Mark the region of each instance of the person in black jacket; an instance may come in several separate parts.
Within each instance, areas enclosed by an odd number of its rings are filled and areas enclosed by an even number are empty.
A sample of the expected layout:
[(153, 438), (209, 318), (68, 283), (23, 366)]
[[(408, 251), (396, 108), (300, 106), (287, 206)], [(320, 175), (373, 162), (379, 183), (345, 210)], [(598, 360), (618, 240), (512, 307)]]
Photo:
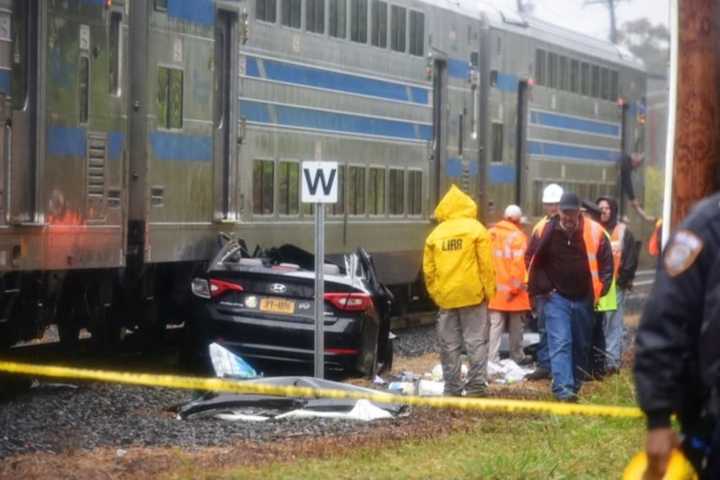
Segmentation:
[(526, 255), (529, 294), (543, 300), (543, 313), (547, 335), (551, 373), (553, 378), (552, 390), (557, 399), (564, 401), (576, 401), (579, 390), (590, 369), (589, 365), (593, 317), (593, 307), (611, 286), (613, 275), (613, 263), (610, 243), (601, 225), (580, 213), (581, 202), (575, 193), (565, 192), (560, 201), (560, 215), (540, 221), (530, 242)]
[(682, 446), (686, 455), (701, 473), (701, 479), (720, 479), (720, 429), (715, 421), (720, 411), (720, 258), (720, 194), (715, 194), (699, 203), (677, 229), (664, 250), (661, 265), (657, 273), (653, 290), (645, 307), (636, 338), (635, 379), (639, 404), (647, 418), (646, 450), (649, 463), (645, 479), (663, 479), (672, 449), (680, 445), (678, 437), (671, 427), (671, 416), (674, 412), (679, 418), (684, 436)]
[(631, 290), (638, 264), (639, 248), (632, 233), (626, 224), (618, 220), (618, 206), (616, 201), (609, 197), (600, 197), (596, 202), (600, 212), (600, 222), (610, 236), (614, 262), (614, 269), (617, 291), (617, 310), (603, 313), (603, 329), (605, 341), (605, 369), (607, 374), (616, 373), (620, 367), (622, 356), (624, 334), (623, 303), (627, 293)]

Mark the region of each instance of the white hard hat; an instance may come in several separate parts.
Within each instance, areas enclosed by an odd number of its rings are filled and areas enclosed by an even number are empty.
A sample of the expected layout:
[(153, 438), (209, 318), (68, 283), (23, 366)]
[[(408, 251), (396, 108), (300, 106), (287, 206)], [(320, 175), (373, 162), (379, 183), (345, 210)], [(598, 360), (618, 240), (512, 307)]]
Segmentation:
[(564, 192), (562, 187), (557, 184), (553, 183), (548, 185), (543, 192), (542, 203), (549, 204), (559, 203), (562, 196)]
[(504, 218), (508, 219), (512, 219), (519, 220), (522, 216), (522, 212), (520, 207), (516, 205), (512, 204), (508, 206), (507, 206), (504, 213)]

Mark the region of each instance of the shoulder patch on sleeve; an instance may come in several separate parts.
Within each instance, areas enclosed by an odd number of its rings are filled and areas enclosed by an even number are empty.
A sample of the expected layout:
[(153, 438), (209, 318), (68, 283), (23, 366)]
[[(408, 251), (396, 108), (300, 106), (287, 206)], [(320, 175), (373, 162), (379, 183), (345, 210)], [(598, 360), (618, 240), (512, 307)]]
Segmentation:
[(677, 276), (684, 272), (693, 264), (703, 248), (703, 240), (690, 230), (679, 230), (674, 236), (665, 253), (663, 260), (666, 271), (672, 277)]

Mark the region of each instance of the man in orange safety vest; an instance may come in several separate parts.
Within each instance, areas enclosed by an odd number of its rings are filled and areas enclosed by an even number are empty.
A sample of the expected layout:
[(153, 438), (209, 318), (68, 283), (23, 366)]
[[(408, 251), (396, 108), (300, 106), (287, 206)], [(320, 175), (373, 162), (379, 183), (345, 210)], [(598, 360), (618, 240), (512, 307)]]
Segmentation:
[(527, 239), (520, 227), (522, 212), (518, 205), (509, 205), (504, 211), (504, 219), (490, 229), (494, 264), (496, 275), (496, 294), (489, 303), (490, 319), (489, 360), (498, 362), (501, 336), (507, 323), (509, 335), (509, 346), (510, 358), (520, 365), (524, 365), (532, 361), (522, 351), (522, 343), (524, 320), (530, 309), (530, 303), (525, 283), (526, 271), (524, 258), (527, 247)]

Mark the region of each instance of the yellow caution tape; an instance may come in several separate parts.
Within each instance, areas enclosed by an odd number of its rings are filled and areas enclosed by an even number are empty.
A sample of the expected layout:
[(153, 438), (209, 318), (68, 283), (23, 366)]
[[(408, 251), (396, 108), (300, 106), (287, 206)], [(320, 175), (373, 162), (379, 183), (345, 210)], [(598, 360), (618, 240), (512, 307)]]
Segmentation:
[(365, 399), (378, 403), (404, 404), (417, 406), (511, 413), (570, 415), (635, 418), (644, 416), (639, 408), (614, 406), (568, 404), (564, 403), (487, 398), (432, 397), (404, 396), (381, 392), (371, 394), (359, 392), (287, 386), (277, 386), (212, 378), (105, 371), (0, 361), (0, 371), (9, 373), (58, 378), (97, 381), (155, 387), (280, 396), (287, 397), (347, 399)]

